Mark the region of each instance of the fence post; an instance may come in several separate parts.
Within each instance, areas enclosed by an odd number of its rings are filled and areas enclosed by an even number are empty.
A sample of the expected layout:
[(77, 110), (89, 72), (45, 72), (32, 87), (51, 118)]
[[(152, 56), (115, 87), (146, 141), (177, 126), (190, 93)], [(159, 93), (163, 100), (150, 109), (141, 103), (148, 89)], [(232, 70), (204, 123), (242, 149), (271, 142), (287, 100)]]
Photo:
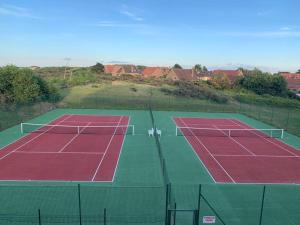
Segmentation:
[(103, 217), (104, 225), (106, 225), (106, 208), (104, 208), (104, 213)]
[(39, 208), (38, 210), (38, 217), (39, 225), (41, 225), (41, 213)]
[(176, 201), (174, 205), (176, 207), (174, 208), (175, 210), (173, 213), (173, 225), (176, 225), (176, 212), (177, 206)]
[(196, 218), (195, 218), (196, 220), (196, 224), (197, 224), (199, 223), (200, 213), (201, 196), (202, 194), (202, 186), (203, 185), (199, 184), (199, 188), (198, 191), (199, 189), (198, 194), (198, 202), (196, 216), (195, 214)]
[(290, 117), (290, 109), (288, 109), (288, 111), (286, 123), (286, 128), (284, 129), (288, 130)]
[(167, 184), (166, 187), (166, 194), (165, 209), (165, 225), (168, 225), (168, 220), (169, 222), (168, 217), (168, 210), (169, 202), (169, 198), (170, 192), (169, 194), (170, 189), (169, 191), (169, 185), (171, 184)]
[(79, 213), (79, 224), (82, 225), (82, 218), (81, 203), (81, 196), (80, 189), (81, 191), (80, 186), (80, 184), (78, 184), (78, 199)]
[(271, 117), (271, 124), (273, 124), (274, 116), (274, 107), (272, 105), (271, 107), (272, 112)]
[(264, 206), (265, 192), (266, 187), (265, 185), (263, 188), (262, 198), (261, 207), (260, 216), (259, 225), (263, 224), (262, 223), (262, 221)]

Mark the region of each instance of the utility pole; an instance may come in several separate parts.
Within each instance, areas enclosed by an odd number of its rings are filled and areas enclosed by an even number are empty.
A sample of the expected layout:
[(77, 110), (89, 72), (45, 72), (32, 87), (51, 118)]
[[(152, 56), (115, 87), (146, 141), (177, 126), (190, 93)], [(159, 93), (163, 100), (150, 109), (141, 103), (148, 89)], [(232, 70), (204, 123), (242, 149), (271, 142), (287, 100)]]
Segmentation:
[(65, 59), (64, 57), (64, 61), (66, 61), (64, 73), (64, 79), (66, 79), (67, 68), (70, 64), (71, 58), (66, 57)]

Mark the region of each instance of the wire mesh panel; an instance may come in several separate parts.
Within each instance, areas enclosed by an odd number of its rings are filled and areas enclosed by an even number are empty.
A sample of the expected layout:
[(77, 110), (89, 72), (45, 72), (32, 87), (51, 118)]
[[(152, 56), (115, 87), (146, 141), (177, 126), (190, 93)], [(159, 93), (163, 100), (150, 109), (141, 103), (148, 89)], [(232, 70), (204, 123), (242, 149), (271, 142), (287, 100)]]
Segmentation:
[(300, 218), (300, 210), (299, 206), (300, 200), (300, 185), (266, 185), (266, 191), (264, 203), (264, 207), (262, 213), (262, 225), (275, 224), (289, 224), (287, 225), (299, 224)]
[(0, 225), (15, 224), (27, 225), (30, 224), (47, 224), (51, 225), (55, 224), (98, 225), (106, 224), (113, 225), (139, 224), (144, 225), (163, 225), (165, 221), (165, 211), (166, 193), (164, 187), (102, 187), (93, 185), (71, 186), (0, 186), (0, 200), (1, 204), (0, 211)]
[(38, 209), (40, 209), (45, 218), (44, 223), (54, 224), (72, 222), (79, 222), (78, 211), (78, 203), (77, 186), (20, 186), (14, 185), (16, 186), (0, 186), (0, 200), (1, 204), (0, 211), (0, 224), (7, 225), (8, 221), (12, 221), (12, 224), (22, 224), (38, 223)]
[(126, 224), (140, 224), (142, 225), (155, 224), (159, 225), (164, 223), (165, 217), (165, 189), (162, 187), (101, 187), (101, 188), (93, 186), (82, 186), (81, 190), (82, 208), (82, 212), (84, 224), (92, 224), (84, 220), (84, 216), (89, 217), (100, 214), (106, 209), (106, 218), (107, 224), (121, 225)]

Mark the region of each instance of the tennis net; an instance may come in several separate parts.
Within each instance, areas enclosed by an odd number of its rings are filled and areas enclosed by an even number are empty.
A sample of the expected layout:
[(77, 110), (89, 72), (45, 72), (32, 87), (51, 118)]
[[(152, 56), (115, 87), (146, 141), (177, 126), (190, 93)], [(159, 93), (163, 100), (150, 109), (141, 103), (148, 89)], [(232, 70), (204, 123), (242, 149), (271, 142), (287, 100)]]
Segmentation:
[(64, 134), (87, 134), (108, 135), (133, 135), (135, 134), (134, 125), (129, 125), (107, 126), (79, 126), (57, 125), (41, 124), (25, 123), (21, 123), (21, 132), (24, 133), (43, 133)]
[(205, 128), (185, 127), (176, 127), (176, 136), (194, 136), (215, 137), (253, 137), (274, 138), (283, 138), (284, 130), (282, 129), (227, 129), (209, 128)]

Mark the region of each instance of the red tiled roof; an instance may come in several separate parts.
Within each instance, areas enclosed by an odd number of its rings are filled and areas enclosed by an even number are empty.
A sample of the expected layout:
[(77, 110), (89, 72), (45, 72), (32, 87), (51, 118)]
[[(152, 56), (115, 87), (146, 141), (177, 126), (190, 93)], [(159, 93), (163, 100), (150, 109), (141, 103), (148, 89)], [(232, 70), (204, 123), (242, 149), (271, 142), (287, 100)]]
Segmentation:
[(168, 68), (164, 67), (147, 67), (143, 70), (142, 74), (146, 77), (151, 77), (151, 76), (155, 77), (159, 77), (167, 74), (169, 70)]
[(283, 72), (281, 73), (280, 73), (284, 78), (289, 79), (300, 79), (300, 74), (298, 73), (291, 73), (287, 72)]
[(286, 79), (287, 83), (288, 89), (293, 90), (298, 90), (296, 91), (300, 90), (300, 74), (296, 73), (284, 72), (279, 73)]
[(114, 65), (105, 65), (105, 72), (108, 73), (112, 73), (114, 69)]
[(168, 77), (174, 80), (195, 80), (197, 78), (197, 74), (195, 70), (191, 69), (174, 69), (174, 68), (170, 70), (168, 74)]
[(240, 70), (216, 70), (212, 71), (212, 74), (216, 76), (217, 75), (226, 75), (231, 82), (234, 82), (239, 76), (243, 76), (243, 72)]
[(105, 71), (106, 73), (110, 73), (114, 75), (117, 74), (137, 74), (139, 73), (137, 69), (134, 65), (105, 65)]
[(238, 76), (242, 75), (242, 72), (239, 70), (215, 70), (211, 73), (213, 73), (213, 75), (221, 75), (234, 76)]

